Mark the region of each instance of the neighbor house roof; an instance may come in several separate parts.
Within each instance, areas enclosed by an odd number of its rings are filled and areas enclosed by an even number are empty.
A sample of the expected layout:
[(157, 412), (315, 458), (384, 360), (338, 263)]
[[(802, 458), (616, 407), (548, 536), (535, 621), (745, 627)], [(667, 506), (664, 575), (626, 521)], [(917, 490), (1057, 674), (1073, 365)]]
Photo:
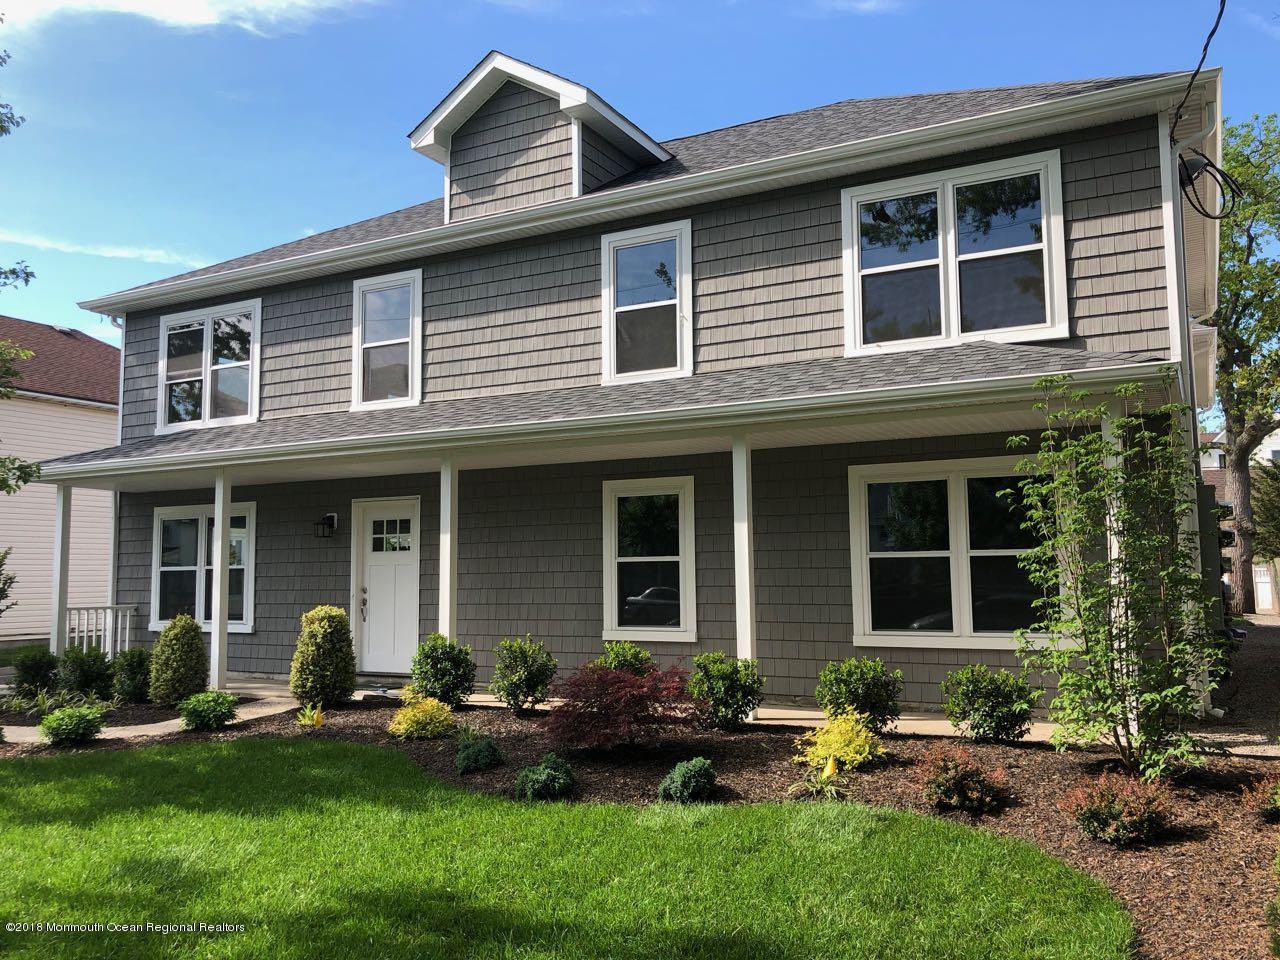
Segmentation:
[(115, 404), (118, 400), (119, 364), (119, 349), (77, 330), (28, 321), (0, 315), (0, 340), (9, 341), (31, 351), (33, 356), (16, 364), (19, 374), (14, 386), (21, 391), (57, 397)]

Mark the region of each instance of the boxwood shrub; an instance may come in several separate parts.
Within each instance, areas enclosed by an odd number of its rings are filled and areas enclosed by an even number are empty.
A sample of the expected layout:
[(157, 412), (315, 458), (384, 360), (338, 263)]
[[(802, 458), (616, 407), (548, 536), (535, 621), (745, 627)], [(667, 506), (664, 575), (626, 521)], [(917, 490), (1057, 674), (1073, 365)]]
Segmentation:
[(86, 650), (76, 647), (70, 647), (64, 652), (59, 661), (57, 675), (57, 684), (60, 689), (102, 699), (110, 698), (112, 692), (113, 674), (111, 663), (103, 651), (94, 649)]
[(944, 699), (943, 708), (948, 720), (965, 736), (978, 741), (1014, 742), (1026, 736), (1031, 727), (1031, 712), (1039, 698), (1039, 693), (1020, 675), (1001, 670), (993, 671), (983, 664), (970, 664), (948, 675), (940, 686)]
[(570, 766), (567, 762), (552, 752), (543, 755), (539, 763), (522, 769), (517, 776), (514, 789), (517, 797), (526, 800), (554, 800), (563, 798), (569, 795), (574, 785), (574, 780)]
[(150, 695), (154, 703), (170, 707), (205, 689), (208, 684), (209, 662), (200, 627), (190, 615), (181, 614), (174, 617), (169, 624), (160, 634), (152, 650), (150, 670)]
[(623, 670), (639, 675), (644, 674), (656, 669), (656, 665), (650, 652), (625, 639), (618, 641), (606, 641), (603, 645), (603, 654), (594, 661), (595, 665), (608, 669)]
[(459, 745), (455, 758), (455, 768), (460, 775), (494, 768), (503, 764), (504, 759), (495, 741), (487, 735), (469, 739)]
[(679, 803), (692, 803), (701, 802), (707, 799), (714, 787), (716, 777), (710, 761), (702, 757), (696, 757), (690, 760), (680, 762), (670, 771), (660, 784), (658, 791), (658, 798), (663, 801)]
[(19, 656), (15, 662), (14, 684), (18, 695), (29, 696), (39, 691), (52, 692), (57, 684), (58, 658), (48, 650), (33, 650)]
[(868, 729), (879, 735), (898, 719), (900, 713), (899, 698), (904, 680), (901, 671), (890, 672), (879, 658), (854, 657), (843, 661), (828, 663), (821, 672), (815, 691), (815, 699), (831, 719), (851, 712), (861, 714)]
[(470, 647), (459, 644), (439, 633), (432, 633), (423, 640), (415, 653), (411, 667), (411, 683), (413, 692), (423, 697), (431, 697), (453, 708), (459, 707), (470, 695), (475, 681), (476, 667)]
[(300, 633), (291, 665), (290, 691), (300, 704), (326, 707), (349, 701), (356, 690), (356, 660), (348, 616), (343, 609), (330, 605), (319, 605), (300, 617)]
[(542, 643), (527, 636), (522, 639), (503, 638), (497, 649), (490, 689), (494, 695), (518, 713), (524, 712), (546, 700), (557, 669), (557, 663), (553, 655), (546, 651)]
[(115, 697), (126, 703), (146, 703), (150, 698), (150, 651), (142, 647), (133, 647), (119, 653), (112, 662), (112, 667), (114, 676), (112, 689)]
[(750, 659), (732, 659), (719, 650), (698, 655), (693, 658), (693, 671), (689, 679), (688, 691), (711, 725), (724, 730), (739, 729), (748, 716), (759, 706), (765, 679), (759, 672), (757, 661)]

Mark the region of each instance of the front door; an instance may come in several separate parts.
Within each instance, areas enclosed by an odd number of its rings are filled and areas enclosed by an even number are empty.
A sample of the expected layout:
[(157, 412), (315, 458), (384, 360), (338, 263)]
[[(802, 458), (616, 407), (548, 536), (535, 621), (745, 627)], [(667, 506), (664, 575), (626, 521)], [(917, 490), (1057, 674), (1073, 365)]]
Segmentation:
[(353, 622), (356, 628), (361, 671), (367, 673), (407, 674), (418, 642), (419, 610), (419, 547), (421, 534), (418, 497), (389, 500), (366, 500), (353, 502), (353, 545), (355, 576), (353, 603)]

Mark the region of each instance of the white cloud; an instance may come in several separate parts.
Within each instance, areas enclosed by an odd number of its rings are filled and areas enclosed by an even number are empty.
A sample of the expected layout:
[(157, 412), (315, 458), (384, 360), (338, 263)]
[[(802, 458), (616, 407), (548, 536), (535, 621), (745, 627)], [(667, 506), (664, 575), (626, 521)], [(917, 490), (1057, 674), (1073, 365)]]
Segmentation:
[(1249, 22), (1251, 26), (1269, 35), (1273, 38), (1280, 39), (1280, 16), (1266, 17), (1246, 8), (1242, 8), (1238, 11), (1242, 17)]
[(189, 28), (228, 25), (254, 32), (265, 32), (274, 27), (294, 26), (307, 22), (324, 13), (363, 5), (374, 0), (5, 0), (3, 8), (7, 26), (29, 27), (61, 15), (81, 13), (118, 13), (138, 15), (172, 27)]
[(209, 260), (160, 248), (115, 245), (85, 244), (0, 228), (0, 243), (10, 243), (42, 250), (117, 259), (126, 259), (159, 264), (175, 264), (197, 269), (208, 264)]
[(902, 0), (817, 0), (817, 5), (819, 9), (830, 12), (839, 13), (873, 14), (890, 12), (900, 9), (903, 5)]

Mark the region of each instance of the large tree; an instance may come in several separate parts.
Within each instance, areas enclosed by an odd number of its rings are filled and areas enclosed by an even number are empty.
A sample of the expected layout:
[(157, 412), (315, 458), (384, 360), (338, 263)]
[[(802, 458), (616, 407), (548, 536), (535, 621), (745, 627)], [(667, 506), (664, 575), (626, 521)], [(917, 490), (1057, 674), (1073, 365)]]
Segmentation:
[(1233, 552), (1233, 613), (1254, 612), (1252, 572), (1256, 531), (1252, 502), (1250, 466), (1252, 455), (1269, 434), (1280, 429), (1280, 121), (1275, 113), (1226, 127), (1222, 164), (1244, 191), (1231, 216), (1222, 224), (1219, 272), (1219, 306), (1210, 323), (1218, 330), (1217, 387), (1223, 422), (1227, 498), (1234, 504), (1237, 539)]
[[(12, 266), (0, 266), (0, 289), (11, 286), (28, 284), (34, 275), (25, 262), (19, 261)], [(17, 115), (9, 103), (0, 101), (0, 137), (8, 135), (25, 121), (24, 117)], [(8, 63), (10, 56), (6, 50), (0, 49), (0, 68)], [(4, 22), (3, 14), (0, 14), (0, 25)]]

